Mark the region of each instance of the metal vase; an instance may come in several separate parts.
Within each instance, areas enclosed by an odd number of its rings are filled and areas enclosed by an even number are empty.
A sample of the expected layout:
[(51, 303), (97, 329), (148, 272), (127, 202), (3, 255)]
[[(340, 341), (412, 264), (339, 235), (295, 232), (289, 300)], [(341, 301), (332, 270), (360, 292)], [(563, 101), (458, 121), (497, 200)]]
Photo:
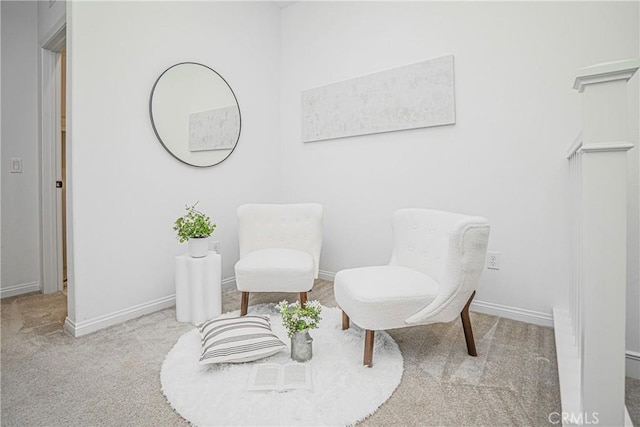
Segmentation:
[(291, 358), (298, 362), (306, 362), (312, 359), (312, 344), (313, 340), (309, 333), (308, 329), (296, 332), (291, 338)]

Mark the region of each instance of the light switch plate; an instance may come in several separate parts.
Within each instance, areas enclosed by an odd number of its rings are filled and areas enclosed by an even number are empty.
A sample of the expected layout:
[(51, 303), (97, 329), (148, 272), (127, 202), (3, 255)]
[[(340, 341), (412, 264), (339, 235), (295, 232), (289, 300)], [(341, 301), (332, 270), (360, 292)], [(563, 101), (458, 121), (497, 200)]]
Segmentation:
[(13, 173), (22, 173), (22, 159), (20, 158), (11, 158), (11, 163), (10, 172)]

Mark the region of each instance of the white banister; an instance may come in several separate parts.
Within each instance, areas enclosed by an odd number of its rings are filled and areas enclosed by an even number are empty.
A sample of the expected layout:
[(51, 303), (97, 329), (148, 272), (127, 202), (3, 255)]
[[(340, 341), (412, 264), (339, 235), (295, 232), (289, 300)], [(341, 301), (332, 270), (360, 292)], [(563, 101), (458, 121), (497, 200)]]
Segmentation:
[(554, 308), (554, 319), (563, 412), (563, 424), (593, 424), (621, 426), (625, 424), (625, 342), (627, 203), (627, 151), (634, 146), (626, 141), (627, 103), (626, 83), (640, 66), (640, 61), (636, 59), (587, 67), (578, 72), (574, 86), (582, 95), (583, 115), (583, 129), (567, 152), (570, 172), (573, 183), (572, 200), (574, 241), (572, 259), (574, 266), (572, 281), (565, 304)]

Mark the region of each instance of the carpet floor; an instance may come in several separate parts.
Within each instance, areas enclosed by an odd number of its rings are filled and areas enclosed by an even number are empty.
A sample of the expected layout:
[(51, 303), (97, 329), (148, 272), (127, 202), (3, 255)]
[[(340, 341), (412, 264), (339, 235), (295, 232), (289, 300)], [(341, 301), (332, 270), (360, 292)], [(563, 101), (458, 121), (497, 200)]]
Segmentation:
[[(62, 330), (66, 307), (66, 295), (59, 293), (50, 295), (32, 294), (1, 299), (1, 425), (6, 426), (182, 426), (189, 424), (171, 409), (161, 391), (160, 369), (165, 356), (180, 336), (193, 326), (175, 321), (175, 308), (166, 309), (80, 338), (73, 338)], [(388, 331), (399, 346), (404, 358), (405, 369), (401, 383), (389, 400), (359, 426), (470, 426), (479, 425), (530, 426), (549, 425), (549, 414), (561, 411), (553, 329), (477, 313), (470, 313), (479, 354), (477, 358), (468, 357), (460, 321)], [(634, 424), (640, 425), (640, 381), (627, 379), (627, 404)], [(332, 282), (318, 280), (309, 297), (329, 306), (334, 306)], [(239, 308), (240, 293), (233, 288), (223, 292), (223, 312)], [(278, 294), (252, 294), (250, 304), (275, 302), (294, 295)]]

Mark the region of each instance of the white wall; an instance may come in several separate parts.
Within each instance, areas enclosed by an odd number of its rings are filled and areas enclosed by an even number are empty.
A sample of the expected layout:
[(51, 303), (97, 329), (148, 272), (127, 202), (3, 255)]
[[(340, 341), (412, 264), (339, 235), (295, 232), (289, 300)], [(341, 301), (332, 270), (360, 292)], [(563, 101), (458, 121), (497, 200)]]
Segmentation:
[[(282, 106), (283, 200), (315, 200), (325, 205), (325, 239), (321, 269), (330, 273), (349, 267), (388, 262), (391, 248), (390, 215), (401, 207), (426, 207), (486, 216), (492, 224), (489, 250), (501, 252), (501, 270), (483, 272), (476, 300), (498, 308), (512, 307), (521, 314), (532, 313), (549, 322), (552, 305), (564, 294), (571, 266), (569, 262), (568, 167), (565, 152), (581, 128), (581, 96), (572, 89), (575, 70), (592, 64), (638, 56), (638, 3), (546, 2), (463, 3), (459, 2), (300, 2), (282, 10)], [(311, 143), (300, 143), (300, 94), (303, 90), (447, 54), (455, 56), (456, 125), (413, 130)]]
[[(319, 201), (325, 205), (325, 239), (321, 269), (330, 273), (347, 267), (387, 262), (390, 252), (390, 217), (392, 210), (407, 206), (432, 207), (488, 216), (493, 226), (490, 248), (502, 253), (502, 270), (484, 272), (477, 300), (547, 315), (569, 277), (566, 149), (581, 127), (580, 96), (571, 88), (575, 70), (585, 66), (638, 55), (637, 3), (390, 3), (309, 2), (293, 4), (281, 12), (269, 3), (180, 2), (75, 2), (69, 6), (70, 84), (72, 179), (74, 250), (71, 320), (80, 324), (173, 295), (173, 257), (185, 249), (176, 242), (170, 226), (185, 204), (197, 201), (219, 223), (214, 237), (223, 242), (223, 278), (231, 278), (237, 255), (235, 210), (240, 203), (255, 201)], [(300, 94), (302, 90), (446, 54), (455, 54), (457, 125), (304, 144), (300, 142)], [(235, 90), (244, 122), (238, 148), (224, 164), (208, 169), (188, 168), (167, 154), (154, 137), (148, 117), (148, 96), (153, 82), (164, 69), (179, 61), (200, 61), (221, 73)], [(637, 224), (630, 236), (628, 334), (629, 350), (640, 351)], [(6, 211), (5, 187), (10, 188), (5, 140), (5, 100), (3, 96), (2, 241), (2, 282), (17, 269), (6, 269), (5, 222), (19, 219)], [(46, 37), (64, 16), (64, 1), (39, 3), (38, 40)], [(5, 90), (5, 32), (18, 25), (5, 25), (7, 2), (2, 2), (3, 95)], [(33, 260), (19, 272), (37, 277)], [(637, 148), (629, 166), (637, 180)]]
[[(1, 190), (2, 194), (1, 235), (1, 296), (5, 296), (39, 290), (40, 280), (39, 178), (38, 135), (38, 73), (37, 4), (33, 2), (12, 2), (2, 1), (1, 6), (1, 75), (2, 94), (1, 157), (2, 164)], [(23, 173), (10, 173), (10, 158), (22, 158)]]
[[(178, 243), (172, 229), (173, 221), (184, 212), (184, 204), (200, 201), (199, 208), (210, 215), (218, 225), (214, 238), (222, 242), (223, 278), (231, 277), (237, 256), (236, 209), (241, 203), (274, 201), (280, 198), (279, 182), (280, 154), (277, 149), (279, 136), (280, 11), (270, 3), (177, 2), (74, 2), (67, 13), (70, 63), (72, 177), (75, 314), (75, 324), (89, 323), (102, 316), (165, 298), (174, 293), (174, 256), (187, 250)], [(154, 135), (148, 113), (150, 90), (157, 77), (169, 66), (182, 61), (200, 62), (214, 69), (225, 78), (236, 94), (242, 115), (242, 130), (238, 146), (227, 160), (212, 168), (194, 168), (181, 163), (166, 152)]]

